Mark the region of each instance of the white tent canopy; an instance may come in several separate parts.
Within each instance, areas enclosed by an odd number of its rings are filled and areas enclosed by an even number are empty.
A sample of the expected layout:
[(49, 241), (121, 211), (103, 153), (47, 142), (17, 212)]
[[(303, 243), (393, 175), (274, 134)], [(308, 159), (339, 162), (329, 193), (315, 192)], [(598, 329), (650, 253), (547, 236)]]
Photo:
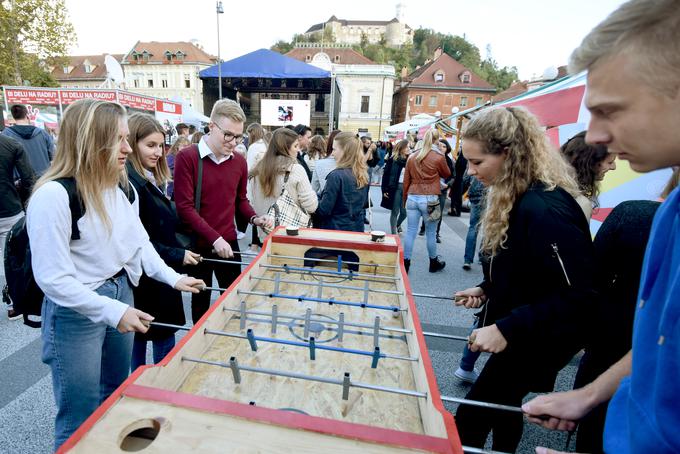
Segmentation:
[(412, 130), (417, 129), (427, 124), (433, 123), (436, 119), (436, 117), (423, 113), (421, 113), (404, 122), (393, 125), (385, 128), (385, 133), (390, 134), (395, 134), (399, 132), (404, 132)]
[(202, 128), (202, 124), (209, 123), (211, 118), (198, 112), (191, 107), (189, 103), (182, 99), (178, 97), (174, 97), (170, 100), (182, 103), (182, 122), (189, 125), (193, 125), (198, 128)]

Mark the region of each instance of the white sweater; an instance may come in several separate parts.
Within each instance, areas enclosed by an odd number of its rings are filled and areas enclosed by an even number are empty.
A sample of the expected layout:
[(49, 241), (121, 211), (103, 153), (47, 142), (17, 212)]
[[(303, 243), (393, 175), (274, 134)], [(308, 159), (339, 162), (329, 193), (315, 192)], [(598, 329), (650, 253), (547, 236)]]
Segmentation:
[(58, 305), (72, 309), (96, 323), (102, 322), (115, 328), (129, 305), (98, 294), (94, 290), (119, 271), (124, 268), (132, 284), (137, 286), (143, 270), (150, 277), (173, 287), (182, 276), (166, 265), (152, 246), (138, 215), (139, 207), (138, 196), (132, 205), (119, 187), (103, 193), (105, 208), (110, 217), (112, 227), (109, 233), (102, 221), (93, 210), (88, 210), (78, 222), (80, 240), (71, 241), (71, 217), (68, 195), (63, 186), (57, 182), (48, 182), (37, 190), (31, 198), (27, 211), (27, 225), (32, 257), (32, 268), (37, 283), (48, 298)]

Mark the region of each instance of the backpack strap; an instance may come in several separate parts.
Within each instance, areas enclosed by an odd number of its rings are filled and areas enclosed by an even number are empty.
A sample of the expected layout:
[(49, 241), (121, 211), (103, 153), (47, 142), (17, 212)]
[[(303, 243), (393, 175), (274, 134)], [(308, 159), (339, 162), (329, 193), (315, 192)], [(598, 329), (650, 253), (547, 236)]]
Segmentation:
[(80, 233), (77, 224), (78, 220), (85, 214), (85, 208), (82, 202), (82, 200), (78, 192), (75, 180), (73, 177), (65, 177), (54, 180), (63, 186), (69, 197), (69, 206), (71, 213), (72, 225), (71, 239), (76, 240), (80, 239)]

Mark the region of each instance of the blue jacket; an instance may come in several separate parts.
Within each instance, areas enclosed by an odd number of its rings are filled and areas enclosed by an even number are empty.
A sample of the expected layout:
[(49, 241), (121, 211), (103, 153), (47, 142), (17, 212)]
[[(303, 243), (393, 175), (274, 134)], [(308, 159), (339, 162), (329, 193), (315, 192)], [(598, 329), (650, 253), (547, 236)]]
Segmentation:
[(44, 130), (31, 125), (15, 125), (4, 130), (2, 134), (12, 138), (20, 142), (23, 146), (27, 155), (32, 168), (37, 176), (42, 176), (49, 167), (53, 158), (54, 150), (54, 143), (51, 136)]
[(363, 232), (364, 228), (365, 211), (364, 207), (367, 199), (369, 186), (365, 185), (362, 189), (357, 188), (357, 182), (350, 168), (338, 168), (329, 173), (326, 179), (326, 185), (320, 199), (315, 218), (314, 227), (333, 230), (341, 230)]
[(680, 192), (677, 188), (657, 211), (654, 221), (644, 261), (633, 334), (633, 360), (631, 376), (623, 379), (608, 408), (604, 442), (605, 451), (609, 453), (651, 453), (660, 454), (680, 452), (680, 233)]

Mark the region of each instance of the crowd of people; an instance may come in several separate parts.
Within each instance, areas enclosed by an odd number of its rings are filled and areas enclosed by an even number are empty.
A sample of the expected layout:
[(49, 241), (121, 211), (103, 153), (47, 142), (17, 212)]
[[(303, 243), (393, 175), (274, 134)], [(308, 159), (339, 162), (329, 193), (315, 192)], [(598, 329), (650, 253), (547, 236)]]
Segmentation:
[[(236, 101), (216, 101), (205, 131), (189, 131), (188, 125), (176, 125), (177, 138), (170, 145), (167, 129), (149, 114), (129, 114), (117, 103), (86, 99), (71, 104), (63, 114), (58, 142), (26, 121), (26, 106), (11, 107), (16, 124), (0, 135), (0, 246), (11, 227), (25, 215), (35, 280), (45, 294), (42, 310), (42, 361), (50, 367), (57, 409), (55, 447), (59, 447), (131, 372), (146, 362), (148, 341), (156, 364), (175, 346), (175, 330), (148, 324), (153, 321), (185, 325), (181, 292), (191, 292), (192, 323), (198, 323), (210, 307), (210, 292), (200, 291), (215, 278), (226, 289), (241, 274), (239, 241), (251, 224), (250, 249), (258, 250), (265, 235), (283, 222), (328, 229), (362, 232), (372, 227), (370, 185), (380, 185), (381, 206), (390, 211), (390, 233), (404, 236), (403, 265), (408, 273), (417, 236), (425, 235), (429, 272), (443, 272), (446, 264), (437, 253), (443, 213), (450, 196), (449, 216), (460, 216), (466, 192), (470, 215), (462, 267), (470, 270), (477, 254), (484, 275), (480, 285), (455, 292), (455, 304), (478, 311), (455, 376), (471, 384), (467, 399), (518, 407), (531, 392), (547, 393), (521, 406), (530, 421), (551, 429), (572, 430), (578, 425), (576, 448), (580, 452), (678, 452), (680, 448), (678, 399), (680, 298), (679, 180), (680, 12), (673, 0), (630, 0), (594, 29), (571, 56), (572, 71), (588, 70), (586, 105), (593, 117), (588, 128), (555, 149), (536, 118), (521, 106), (484, 108), (466, 123), (459, 151), (435, 128), (426, 132), (420, 141), (374, 142), (370, 136), (334, 130), (326, 138), (302, 124), (268, 131), (256, 122), (245, 128), (246, 116)], [(614, 208), (592, 240), (589, 225), (605, 173), (616, 168), (616, 156), (641, 172), (675, 166), (673, 177), (658, 201), (627, 201)], [(491, 432), (494, 451), (515, 452), (523, 434), (522, 414), (463, 404), (456, 411), (457, 430), (464, 445), (482, 448)], [(584, 351), (572, 392), (552, 393), (557, 373), (580, 351)], [(76, 188), (81, 215), (74, 215), (69, 184)], [(480, 352), (491, 353), (480, 374), (474, 368)]]

